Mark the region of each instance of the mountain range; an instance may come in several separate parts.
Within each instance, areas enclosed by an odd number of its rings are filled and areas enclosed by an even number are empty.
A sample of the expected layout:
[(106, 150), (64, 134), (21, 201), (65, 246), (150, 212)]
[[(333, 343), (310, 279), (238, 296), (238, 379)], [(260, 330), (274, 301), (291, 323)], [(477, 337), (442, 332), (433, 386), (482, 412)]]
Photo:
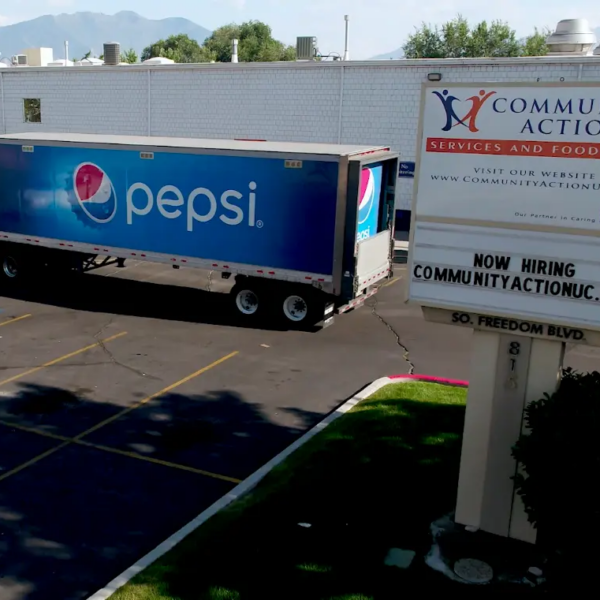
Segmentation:
[(64, 43), (66, 39), (69, 43), (69, 57), (78, 59), (91, 50), (93, 57), (103, 53), (103, 43), (108, 42), (119, 42), (123, 51), (133, 48), (139, 55), (145, 47), (168, 36), (182, 33), (187, 35), (201, 43), (210, 35), (211, 31), (185, 18), (169, 18), (158, 20), (152, 20), (130, 11), (122, 11), (112, 15), (90, 12), (80, 12), (72, 14), (46, 15), (34, 19), (0, 27), (0, 51), (2, 59), (17, 54), (28, 48), (46, 47), (54, 49), (54, 60), (64, 58)]
[(398, 48), (397, 50), (384, 54), (381, 54), (373, 57), (368, 60), (380, 60), (399, 59), (403, 58), (404, 54), (402, 48)]

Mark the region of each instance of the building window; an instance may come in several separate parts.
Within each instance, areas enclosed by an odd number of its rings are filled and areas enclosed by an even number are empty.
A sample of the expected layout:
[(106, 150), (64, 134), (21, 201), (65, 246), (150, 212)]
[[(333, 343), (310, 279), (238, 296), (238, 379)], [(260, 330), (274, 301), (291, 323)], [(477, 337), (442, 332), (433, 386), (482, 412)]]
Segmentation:
[(41, 114), (41, 99), (27, 98), (23, 100), (24, 110), (24, 121), (27, 123), (42, 123)]

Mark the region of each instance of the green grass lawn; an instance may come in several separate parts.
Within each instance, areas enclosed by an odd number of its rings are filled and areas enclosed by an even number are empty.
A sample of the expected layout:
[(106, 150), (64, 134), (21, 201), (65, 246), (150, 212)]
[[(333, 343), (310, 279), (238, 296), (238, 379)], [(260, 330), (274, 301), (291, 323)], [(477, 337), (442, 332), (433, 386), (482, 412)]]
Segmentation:
[[(375, 600), (397, 598), (416, 586), (421, 590), (453, 585), (422, 565), (422, 557), (430, 546), (429, 523), (453, 509), (455, 501), (466, 390), (429, 383), (412, 382), (388, 385), (327, 427), (274, 470), (253, 491), (210, 519), (190, 536), (113, 595), (110, 600)], [(417, 550), (416, 567), (404, 572), (382, 565), (389, 547)], [(297, 523), (311, 523), (311, 528), (300, 527)]]

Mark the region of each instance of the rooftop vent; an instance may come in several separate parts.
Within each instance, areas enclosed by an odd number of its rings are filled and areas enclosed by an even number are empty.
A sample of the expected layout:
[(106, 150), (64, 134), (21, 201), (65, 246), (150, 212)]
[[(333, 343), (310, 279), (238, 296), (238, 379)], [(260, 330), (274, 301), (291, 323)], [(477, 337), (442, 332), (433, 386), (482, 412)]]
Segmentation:
[(120, 44), (117, 42), (109, 42), (103, 44), (104, 52), (104, 65), (119, 65), (121, 61), (121, 55)]
[(591, 54), (593, 46), (597, 43), (596, 37), (587, 20), (585, 19), (567, 19), (559, 22), (554, 33), (547, 37), (547, 44), (549, 48), (548, 55), (552, 56), (563, 55), (587, 55)]
[(317, 38), (313, 36), (308, 36), (306, 37), (297, 37), (296, 56), (296, 60), (314, 60), (316, 56), (317, 52)]

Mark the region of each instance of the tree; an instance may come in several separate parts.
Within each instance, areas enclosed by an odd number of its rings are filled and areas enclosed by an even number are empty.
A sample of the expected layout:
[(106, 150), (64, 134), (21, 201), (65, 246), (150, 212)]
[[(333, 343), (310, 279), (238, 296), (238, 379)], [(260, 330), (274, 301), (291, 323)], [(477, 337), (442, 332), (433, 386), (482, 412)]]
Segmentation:
[(466, 19), (460, 15), (440, 27), (424, 24), (412, 35), (408, 39), (403, 47), (405, 58), (464, 58), (487, 57), (513, 57), (545, 54), (545, 35), (537, 31), (523, 42), (517, 40), (515, 31), (510, 28), (508, 24), (500, 21), (494, 21), (489, 24), (485, 21), (478, 23), (474, 28), (470, 27)]
[(546, 28), (540, 32), (535, 27), (535, 33), (526, 38), (522, 45), (522, 56), (543, 56), (547, 54), (548, 48), (546, 40), (551, 33), (550, 29)]
[(294, 46), (287, 46), (283, 43), (273, 38), (271, 28), (266, 24), (259, 21), (248, 21), (240, 25), (230, 24), (223, 26), (214, 31), (210, 37), (205, 40), (203, 48), (214, 56), (216, 62), (231, 62), (232, 54), (232, 43), (234, 39), (238, 39), (238, 58), (240, 62), (257, 62), (290, 61), (295, 60), (296, 52)]
[(208, 62), (215, 60), (212, 54), (205, 48), (200, 46), (197, 41), (192, 39), (187, 34), (171, 35), (165, 40), (160, 40), (152, 44), (144, 49), (141, 56), (141, 60), (143, 61), (156, 57), (163, 57), (168, 58), (178, 63), (193, 63)]
[(132, 48), (129, 49), (123, 53), (121, 53), (121, 62), (130, 64), (134, 64), (138, 62), (138, 56), (134, 49)]

